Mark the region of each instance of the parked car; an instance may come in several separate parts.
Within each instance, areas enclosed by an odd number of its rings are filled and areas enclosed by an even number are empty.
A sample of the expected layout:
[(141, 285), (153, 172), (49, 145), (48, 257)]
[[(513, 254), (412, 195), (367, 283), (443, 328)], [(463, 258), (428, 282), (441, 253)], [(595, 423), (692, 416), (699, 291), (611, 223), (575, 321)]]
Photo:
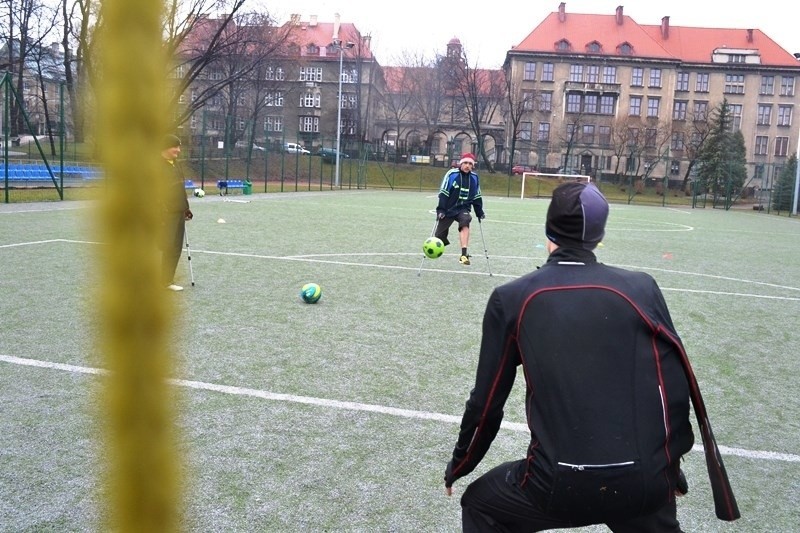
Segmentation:
[(515, 175), (521, 175), (526, 172), (533, 172), (535, 171), (535, 167), (527, 165), (514, 165), (512, 168), (512, 174)]
[[(337, 150), (334, 148), (321, 148), (316, 154), (322, 157), (324, 161), (335, 161), (337, 153)], [(349, 158), (350, 156), (343, 152), (339, 151), (339, 158), (342, 159)]]
[(284, 143), (284, 151), (288, 153), (303, 154), (310, 154), (310, 151), (306, 149), (301, 145), (296, 143)]
[[(239, 141), (235, 143), (235, 147), (238, 148), (247, 148), (247, 143), (244, 141)], [(252, 146), (252, 150), (257, 151), (265, 151), (265, 148), (254, 144)]]

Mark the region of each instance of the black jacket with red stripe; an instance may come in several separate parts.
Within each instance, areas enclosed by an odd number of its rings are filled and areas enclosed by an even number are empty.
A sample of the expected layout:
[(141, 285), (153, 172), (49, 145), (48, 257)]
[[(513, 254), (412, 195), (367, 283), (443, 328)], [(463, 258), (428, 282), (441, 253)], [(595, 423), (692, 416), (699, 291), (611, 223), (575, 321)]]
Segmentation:
[(526, 383), (526, 416), (531, 436), (526, 459), (516, 472), (517, 482), (546, 512), (577, 522), (603, 521), (651, 513), (669, 502), (674, 496), (681, 456), (690, 450), (694, 441), (689, 415), (690, 398), (702, 407), (703, 420), (698, 416), (707, 450), (712, 445), (715, 464), (708, 467), (715, 490), (718, 516), (729, 520), (738, 517), (738, 511), (708, 423), (695, 378), (659, 287), (649, 274), (602, 265), (590, 251), (559, 247), (540, 269), (494, 289), (485, 311), (476, 383), (466, 404), (459, 437), (445, 475), (446, 487), (478, 466), (500, 428), (504, 407), (520, 367)]

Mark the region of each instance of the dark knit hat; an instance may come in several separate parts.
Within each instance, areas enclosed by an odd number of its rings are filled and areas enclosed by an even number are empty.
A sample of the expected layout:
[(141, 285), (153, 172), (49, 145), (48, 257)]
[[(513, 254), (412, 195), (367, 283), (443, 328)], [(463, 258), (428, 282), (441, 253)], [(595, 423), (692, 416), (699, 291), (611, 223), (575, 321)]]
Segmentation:
[(548, 209), (546, 223), (546, 235), (549, 240), (560, 246), (593, 250), (604, 237), (604, 232), (609, 210), (608, 203), (602, 194), (594, 185), (577, 182), (567, 182), (554, 189), (552, 199)]
[(170, 134), (165, 136), (162, 146), (164, 150), (176, 147), (181, 146), (182, 143), (179, 137), (174, 135)]

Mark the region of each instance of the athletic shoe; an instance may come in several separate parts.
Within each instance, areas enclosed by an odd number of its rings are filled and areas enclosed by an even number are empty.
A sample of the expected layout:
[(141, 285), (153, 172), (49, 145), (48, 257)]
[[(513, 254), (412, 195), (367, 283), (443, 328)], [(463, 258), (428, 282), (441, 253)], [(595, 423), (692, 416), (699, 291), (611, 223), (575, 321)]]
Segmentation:
[(460, 264), (465, 265), (470, 265), (471, 263), (468, 255), (461, 255), (459, 261)]
[(183, 291), (183, 287), (175, 284), (171, 284), (166, 287), (167, 291), (168, 290), (176, 292)]

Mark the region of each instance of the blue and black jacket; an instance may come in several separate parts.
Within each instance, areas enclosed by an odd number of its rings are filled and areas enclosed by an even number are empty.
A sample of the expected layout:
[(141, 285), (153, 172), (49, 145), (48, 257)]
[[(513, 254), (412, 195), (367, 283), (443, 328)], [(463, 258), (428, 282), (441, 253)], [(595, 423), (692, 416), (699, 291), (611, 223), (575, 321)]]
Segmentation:
[(473, 172), (467, 173), (462, 172), (458, 169), (450, 169), (443, 178), (438, 197), (437, 213), (444, 213), (445, 217), (453, 218), (458, 214), (465, 211), (469, 212), (473, 207), (478, 218), (483, 218), (484, 214), (478, 174)]

